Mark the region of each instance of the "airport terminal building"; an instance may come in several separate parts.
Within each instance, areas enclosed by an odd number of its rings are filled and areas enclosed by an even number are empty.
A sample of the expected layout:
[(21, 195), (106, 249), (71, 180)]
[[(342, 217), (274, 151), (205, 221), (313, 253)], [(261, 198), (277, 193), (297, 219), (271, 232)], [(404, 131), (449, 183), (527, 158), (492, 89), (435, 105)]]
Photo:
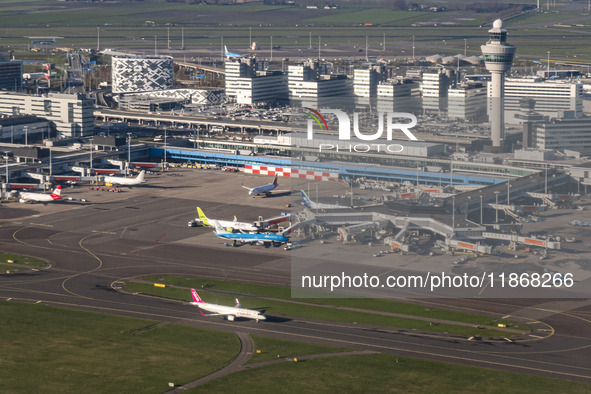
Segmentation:
[(171, 89), (173, 88), (173, 58), (164, 56), (114, 56), (112, 59), (112, 92), (116, 94), (125, 93), (147, 92), (152, 91)]
[(0, 91), (0, 114), (10, 115), (14, 116), (21, 115), (34, 115), (40, 118), (46, 119), (54, 125), (58, 135), (65, 137), (80, 137), (90, 135), (94, 132), (94, 116), (93, 101), (83, 95), (73, 94), (49, 93), (47, 95), (35, 96), (4, 91)]

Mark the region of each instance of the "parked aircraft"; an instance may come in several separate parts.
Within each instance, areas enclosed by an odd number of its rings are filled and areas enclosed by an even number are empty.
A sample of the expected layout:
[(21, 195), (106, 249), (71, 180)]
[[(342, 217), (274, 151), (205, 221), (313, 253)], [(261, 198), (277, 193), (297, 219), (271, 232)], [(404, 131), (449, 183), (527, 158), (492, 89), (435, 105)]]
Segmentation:
[(137, 185), (145, 182), (145, 170), (142, 170), (139, 175), (135, 178), (131, 178), (111, 176), (104, 176), (105, 183), (109, 183), (113, 185), (121, 185), (128, 186)]
[[(268, 184), (252, 188), (247, 187), (245, 186), (241, 186), (244, 188), (249, 190), (249, 195), (255, 196), (259, 195), (263, 195), (267, 196), (271, 195), (271, 191), (273, 191), (278, 185), (277, 179), (277, 175), (276, 174), (273, 183)], [(280, 191), (275, 191), (278, 192)]]
[(226, 231), (215, 219), (210, 221), (215, 229), (214, 233), (217, 237), (233, 241), (233, 246), (237, 246), (237, 242), (264, 245), (271, 245), (278, 246), (289, 241), (288, 235), (292, 230), (295, 227), (293, 226), (285, 230), (281, 233), (274, 234), (264, 233), (233, 233)]
[(24, 203), (29, 203), (41, 202), (45, 204), (49, 202), (54, 202), (62, 199), (61, 192), (61, 185), (58, 185), (51, 194), (47, 195), (47, 194), (28, 192), (19, 192), (19, 202)]
[(347, 208), (346, 206), (342, 206), (337, 204), (327, 204), (315, 202), (310, 199), (307, 195), (304, 190), (301, 190), (301, 192), (303, 200), (303, 204), (307, 207), (314, 210), (317, 209), (338, 209)]
[(210, 314), (205, 314), (201, 310), (201, 314), (206, 317), (215, 316), (224, 316), (228, 321), (233, 321), (237, 318), (244, 318), (253, 319), (257, 321), (262, 320), (266, 320), (266, 317), (260, 311), (242, 308), (238, 299), (236, 299), (237, 305), (233, 307), (218, 305), (204, 302), (199, 296), (195, 289), (191, 289), (192, 297), (193, 301), (190, 303), (199, 308), (208, 312), (213, 312)]
[(216, 220), (224, 229), (234, 229), (244, 231), (258, 231), (259, 229), (251, 223), (242, 222), (238, 222), (235, 216), (233, 221), (229, 221), (216, 219), (208, 219), (199, 206), (197, 209), (198, 215), (202, 225), (210, 227), (213, 225), (210, 221)]
[(578, 220), (574, 220), (569, 222), (570, 225), (585, 227), (587, 227), (591, 226), (591, 222), (580, 221)]

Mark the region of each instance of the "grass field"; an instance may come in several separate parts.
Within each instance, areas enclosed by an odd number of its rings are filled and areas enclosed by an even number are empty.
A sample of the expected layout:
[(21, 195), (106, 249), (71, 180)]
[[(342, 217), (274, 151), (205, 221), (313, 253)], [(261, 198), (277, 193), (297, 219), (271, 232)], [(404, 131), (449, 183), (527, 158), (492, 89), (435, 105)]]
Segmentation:
[[(476, 327), (480, 325), (497, 325), (491, 317), (473, 315), (430, 308), (418, 305), (399, 303), (386, 300), (362, 299), (302, 299), (301, 301), (319, 304), (316, 306), (287, 302), (291, 299), (288, 288), (273, 286), (243, 284), (234, 282), (197, 279), (169, 278), (151, 278), (156, 282), (198, 288), (205, 287), (202, 295), (206, 302), (224, 305), (233, 305), (235, 295), (206, 291), (213, 288), (220, 290), (252, 295), (251, 297), (240, 296), (242, 305), (249, 309), (259, 309), (272, 316), (290, 316), (353, 323), (360, 323), (405, 329), (414, 329), (468, 336), (496, 337), (517, 335), (511, 333)], [(190, 295), (187, 290), (167, 287), (162, 289), (149, 284), (129, 282), (124, 287), (131, 291), (188, 301)], [(469, 323), (470, 325), (432, 324), (428, 321), (341, 309), (339, 306), (345, 306), (368, 310), (407, 314), (415, 316), (453, 320)], [(279, 298), (287, 301), (263, 299), (252, 296)], [(530, 330), (526, 326), (516, 328)]]
[[(142, 53), (152, 53), (156, 35), (160, 53), (183, 57), (182, 53), (167, 51), (170, 26), (170, 46), (178, 49), (181, 45), (181, 25), (184, 29), (185, 54), (197, 49), (199, 56), (218, 58), (222, 41), (233, 51), (244, 53), (249, 46), (248, 37), (252, 32), (252, 40), (260, 44), (259, 56), (267, 57), (272, 35), (274, 44), (282, 47), (274, 56), (292, 56), (295, 48), (302, 57), (316, 56), (318, 36), (322, 36), (322, 44), (327, 58), (359, 55), (358, 48), (365, 48), (365, 36), (369, 37), (369, 52), (371, 56), (408, 56), (411, 50), (411, 37), (415, 36), (417, 57), (438, 53), (450, 55), (464, 52), (464, 37), (469, 41), (468, 55), (480, 55), (480, 45), (487, 40), (487, 28), (478, 27), (494, 19), (494, 13), (479, 13), (456, 10), (445, 12), (426, 12), (394, 11), (390, 2), (359, 3), (354, 1), (343, 2), (338, 10), (307, 9), (303, 6), (278, 6), (261, 4), (213, 5), (188, 4), (181, 2), (143, 1), (140, 8), (135, 2), (49, 2), (30, 0), (25, 3), (15, 0), (1, 0), (0, 5), (0, 50), (29, 50), (33, 36), (60, 37), (55, 44), (45, 46), (48, 51), (53, 47), (78, 48), (96, 48), (99, 27), (101, 48), (114, 48)], [(549, 49), (555, 58), (591, 61), (591, 48), (586, 44), (591, 30), (584, 14), (570, 10), (546, 13), (528, 13), (505, 21), (510, 33), (510, 41), (518, 47), (516, 60), (542, 58)], [(558, 28), (551, 26), (557, 23), (582, 23), (584, 27)], [(387, 41), (387, 51), (381, 51), (384, 33)], [(314, 49), (307, 51), (311, 33)], [(459, 6), (455, 1), (448, 2), (449, 7)], [(17, 53), (17, 58), (27, 58), (25, 53)], [(292, 54), (288, 55), (284, 49), (292, 49)]]
[[(61, 393), (67, 392), (154, 393), (167, 391), (169, 381), (179, 385), (206, 375), (226, 365), (234, 358), (239, 349), (238, 339), (232, 333), (175, 325), (156, 325), (154, 321), (12, 302), (0, 302), (0, 345), (3, 351), (0, 360), (0, 392), (28, 392)], [(385, 392), (524, 393), (555, 392), (586, 393), (591, 390), (590, 385), (521, 374), (382, 354), (334, 357), (285, 363), (246, 370), (205, 384), (190, 392), (290, 393), (313, 392), (381, 393)], [(252, 356), (251, 363), (312, 354), (342, 352), (348, 349), (253, 336), (254, 346), (262, 352)]]
[(352, 349), (307, 343), (280, 339), (256, 335), (251, 335), (254, 345), (255, 351), (247, 364), (250, 364), (264, 361), (275, 360), (279, 358), (291, 358), (299, 356), (314, 354), (343, 352), (352, 350)]
[(0, 264), (5, 264), (10, 267), (11, 263), (6, 263), (10, 260), (15, 264), (26, 265), (32, 267), (41, 267), (47, 264), (47, 262), (43, 260), (36, 258), (17, 254), (0, 252)]
[(312, 18), (306, 20), (307, 23), (345, 25), (353, 25), (370, 23), (376, 25), (386, 25), (390, 26), (395, 25), (409, 26), (415, 22), (427, 19), (432, 15), (426, 12), (419, 12), (397, 11), (388, 9), (372, 8), (359, 10), (343, 11), (336, 12), (331, 15)]
[(102, 393), (162, 392), (168, 389), (168, 382), (185, 383), (206, 375), (228, 364), (236, 355), (240, 348), (239, 340), (231, 333), (171, 324), (160, 326), (152, 326), (158, 322), (141, 319), (121, 317), (88, 312), (11, 302), (0, 302), (0, 347), (2, 351), (0, 358), (0, 392), (72, 393), (77, 392)]
[[(387, 393), (565, 393), (589, 393), (591, 389), (589, 384), (553, 379), (542, 377), (461, 365), (422, 360), (383, 354), (370, 355), (346, 356), (284, 363), (248, 370), (215, 380), (189, 392), (195, 393), (208, 392), (222, 393), (236, 392), (236, 388), (240, 386), (240, 393)], [(256, 384), (244, 384), (244, 382), (256, 382)]]

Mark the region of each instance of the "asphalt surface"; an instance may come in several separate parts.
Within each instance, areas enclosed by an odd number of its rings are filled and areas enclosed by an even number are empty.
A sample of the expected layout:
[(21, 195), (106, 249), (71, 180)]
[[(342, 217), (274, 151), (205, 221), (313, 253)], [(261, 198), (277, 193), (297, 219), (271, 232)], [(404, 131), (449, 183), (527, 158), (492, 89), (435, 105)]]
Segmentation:
[(469, 312), (491, 314), (497, 318), (525, 319), (535, 330), (529, 335), (515, 339), (475, 339), (409, 330), (369, 326), (359, 322), (353, 324), (271, 316), (265, 322), (241, 321), (228, 322), (220, 318), (204, 318), (191, 306), (186, 303), (117, 291), (124, 280), (145, 275), (180, 275), (229, 279), (257, 283), (290, 285), (290, 253), (280, 248), (250, 247), (228, 248), (206, 228), (188, 228), (187, 221), (195, 217), (195, 207), (198, 203), (209, 216), (227, 219), (236, 214), (240, 220), (256, 220), (259, 216), (270, 217), (284, 210), (291, 196), (272, 198), (250, 198), (239, 184), (256, 185), (266, 183), (267, 178), (232, 174), (193, 171), (184, 173), (185, 177), (150, 176), (146, 186), (123, 189), (123, 193), (91, 192), (85, 186), (69, 190), (63, 194), (89, 198), (90, 204), (65, 203), (44, 205), (4, 204), (0, 209), (0, 249), (43, 258), (51, 263), (48, 269), (21, 273), (0, 274), (0, 298), (74, 308), (289, 339), (482, 366), (591, 383), (591, 309), (589, 300), (473, 299), (419, 301), (429, 305), (446, 306)]

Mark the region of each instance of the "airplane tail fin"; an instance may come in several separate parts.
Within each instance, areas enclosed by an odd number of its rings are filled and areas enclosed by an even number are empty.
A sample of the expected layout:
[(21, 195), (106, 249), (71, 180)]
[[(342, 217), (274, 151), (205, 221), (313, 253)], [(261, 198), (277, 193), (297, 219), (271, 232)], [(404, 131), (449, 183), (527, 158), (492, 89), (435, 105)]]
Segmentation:
[(235, 308), (241, 308), (241, 304), (239, 300), (236, 298), (235, 301), (236, 299), (236, 304)]
[(140, 182), (145, 182), (145, 170), (142, 170), (138, 176), (137, 179)]
[(195, 289), (191, 289), (192, 298), (194, 303), (205, 303), (199, 296)]
[(58, 185), (54, 190), (50, 196), (55, 200), (57, 199), (61, 199), (61, 185)]
[(224, 45), (224, 50), (227, 55), (229, 52), (226, 45)]
[(301, 190), (302, 197), (303, 199), (303, 203), (306, 207), (311, 208), (311, 202), (304, 190)]
[(197, 210), (199, 218), (202, 222), (204, 225), (209, 226), (210, 224), (208, 220), (208, 219), (204, 213), (199, 206), (198, 208), (197, 206)]
[(273, 182), (273, 184), (276, 188), (278, 185), (277, 176), (276, 174)]

